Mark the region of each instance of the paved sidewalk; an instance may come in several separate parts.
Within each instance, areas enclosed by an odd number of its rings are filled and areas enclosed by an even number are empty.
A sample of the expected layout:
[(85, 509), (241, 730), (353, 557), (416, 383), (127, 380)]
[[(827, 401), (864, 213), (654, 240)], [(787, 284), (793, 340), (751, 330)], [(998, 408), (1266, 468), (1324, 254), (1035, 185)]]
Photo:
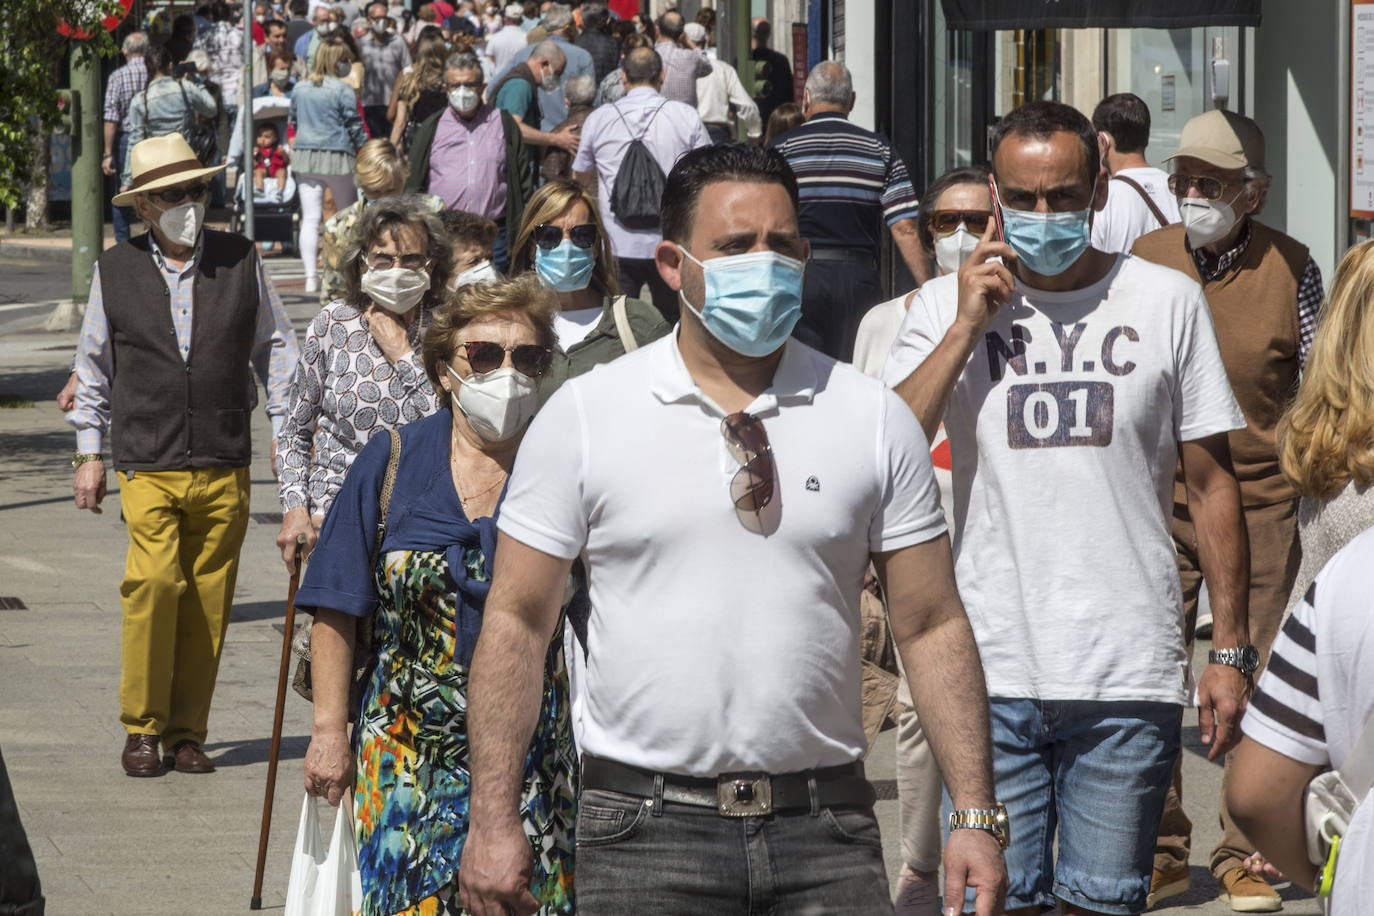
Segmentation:
[[(0, 453), (6, 460), (0, 482), (0, 597), (18, 597), (28, 609), (0, 611), (0, 741), (31, 844), (35, 847), (50, 914), (205, 914), (241, 914), (248, 910), (259, 828), (287, 579), (272, 542), (278, 523), (270, 516), (249, 526), (206, 748), (220, 769), (213, 775), (170, 774), (158, 779), (128, 779), (118, 765), (123, 739), (117, 708), (120, 625), (119, 587), (127, 544), (115, 488), (98, 516), (74, 510), (70, 495), (73, 437), (52, 399), (65, 380), (76, 333), (25, 332), (0, 336), (0, 394), (31, 400), (35, 406), (0, 409)], [(280, 911), (302, 793), (301, 768), (309, 733), (309, 705), (288, 692), (281, 764), (263, 897), (265, 909)], [(1189, 812), (1196, 824), (1192, 891), (1154, 912), (1222, 914), (1231, 910), (1215, 901), (1215, 888), (1202, 863), (1218, 833), (1213, 811), (1221, 772), (1196, 753), (1196, 716), (1189, 715), (1184, 735), (1195, 743), (1185, 760)], [(269, 428), (261, 410), (254, 419), (253, 512), (278, 513), (279, 505), (267, 459)], [(316, 314), (318, 304), (302, 294), (298, 260), (268, 258), (298, 331)], [(878, 804), (890, 877), (897, 875), (896, 801)], [(893, 775), (891, 731), (869, 758), (870, 775), (886, 790)], [(1321, 912), (1316, 902), (1285, 888), (1285, 914), (1312, 916)]]

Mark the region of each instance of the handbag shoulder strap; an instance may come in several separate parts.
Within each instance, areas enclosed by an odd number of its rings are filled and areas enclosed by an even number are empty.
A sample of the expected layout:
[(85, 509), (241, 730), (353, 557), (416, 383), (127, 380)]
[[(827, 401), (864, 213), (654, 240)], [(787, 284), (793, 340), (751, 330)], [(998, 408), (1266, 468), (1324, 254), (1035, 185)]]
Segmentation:
[(1146, 204), (1157, 221), (1161, 228), (1168, 226), (1169, 222), (1167, 218), (1143, 187), (1139, 183), (1127, 176), (1119, 174), (1112, 176), (1112, 180), (1118, 180), (1133, 188)]
[(379, 501), (379, 517), (377, 525), (376, 541), (373, 549), (372, 564), (374, 568), (386, 533), (389, 507), (394, 488), (401, 452), (401, 440), (399, 432), (394, 429), (389, 429), (390, 443), (389, 454)]
[(634, 335), (628, 316), (625, 295), (620, 295), (613, 300), (612, 311), (617, 331), (626, 353), (630, 353), (638, 349), (639, 345)]
[(1362, 732), (1339, 769), (1341, 780), (1351, 791), (1357, 801), (1362, 800), (1374, 784), (1374, 715), (1365, 722)]

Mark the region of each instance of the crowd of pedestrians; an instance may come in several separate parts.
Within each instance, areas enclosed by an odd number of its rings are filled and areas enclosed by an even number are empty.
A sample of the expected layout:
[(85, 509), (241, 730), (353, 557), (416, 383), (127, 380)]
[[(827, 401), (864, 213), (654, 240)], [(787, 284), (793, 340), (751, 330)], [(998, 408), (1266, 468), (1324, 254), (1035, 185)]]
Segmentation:
[[(76, 507), (100, 512), (108, 441), (129, 533), (120, 704), (129, 776), (214, 770), (202, 746), (247, 517), (248, 415), (263, 384), (283, 514), (277, 542), (311, 626), (314, 723), (305, 762), (305, 791), (353, 807), (364, 913), (691, 913), (741, 909), (892, 913), (865, 757), (860, 600), (886, 607), (901, 818), (897, 913), (1137, 913), (1188, 888), (1191, 838), (1180, 765), (1183, 708), (1195, 704), (1209, 758), (1227, 761), (1210, 868), (1234, 911), (1279, 910), (1278, 879), (1313, 887), (1322, 871), (1303, 844), (1302, 792), (1316, 773), (1348, 763), (1374, 706), (1362, 572), (1374, 556), (1370, 483), (1372, 242), (1348, 252), (1327, 298), (1308, 248), (1259, 221), (1271, 184), (1259, 125), (1220, 109), (1189, 120), (1163, 171), (1147, 164), (1151, 112), (1131, 93), (1105, 98), (1090, 117), (1058, 102), (1030, 102), (1005, 114), (990, 138), (989, 165), (957, 168), (919, 190), (890, 141), (850, 121), (856, 93), (842, 63), (818, 63), (798, 101), (765, 19), (753, 23), (756, 95), (714, 54), (714, 12), (620, 21), (600, 3), (292, 4), (286, 19), (258, 13), (260, 83), (241, 101), (228, 64), (245, 56), (226, 3), (170, 23), (165, 42), (130, 33), (105, 99), (105, 172), (118, 176), (115, 246), (100, 257), (72, 374)], [(203, 225), (223, 158), (196, 143), (214, 120), (259, 126), (249, 194), (290, 170), (301, 204), (299, 257), (322, 307), (298, 344), (254, 243)], [(1332, 912), (1354, 915), (1374, 888), (1372, 806), (1364, 805), (1343, 842)], [(916, 283), (885, 301), (877, 265), (884, 234)], [(935, 472), (931, 446), (949, 449), (953, 473)], [(1191, 666), (1194, 639), (1210, 636), (1207, 665)]]

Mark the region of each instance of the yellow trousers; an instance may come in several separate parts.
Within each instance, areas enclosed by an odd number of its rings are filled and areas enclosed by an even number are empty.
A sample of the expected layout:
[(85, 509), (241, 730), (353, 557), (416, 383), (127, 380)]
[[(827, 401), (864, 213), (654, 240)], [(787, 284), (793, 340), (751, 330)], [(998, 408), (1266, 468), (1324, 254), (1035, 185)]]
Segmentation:
[(131, 540), (122, 590), (123, 620), (120, 694), (121, 722), (130, 734), (157, 734), (167, 750), (182, 740), (204, 743), (222, 646), (229, 620), (241, 547), (249, 518), (249, 469), (208, 468), (172, 471), (120, 473), (122, 510)]

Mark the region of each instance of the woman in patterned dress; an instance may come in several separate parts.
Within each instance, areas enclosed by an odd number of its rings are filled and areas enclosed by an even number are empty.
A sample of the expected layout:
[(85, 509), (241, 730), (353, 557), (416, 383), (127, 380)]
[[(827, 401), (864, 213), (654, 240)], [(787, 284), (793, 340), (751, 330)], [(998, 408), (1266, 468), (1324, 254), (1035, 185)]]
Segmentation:
[(435, 392), (418, 359), (419, 343), (433, 309), (443, 300), (450, 268), (450, 247), (441, 222), (425, 196), (409, 195), (380, 200), (367, 209), (354, 236), (355, 244), (341, 259), (345, 294), (318, 312), (307, 333), (293, 383), (289, 412), (278, 437), (276, 462), (284, 520), (276, 540), (289, 571), (293, 569), (298, 536), (305, 536), (302, 554), (309, 555), (326, 512), (355, 457), (374, 434), (432, 415), (439, 407)]
[[(457, 875), (467, 828), (470, 768), (466, 729), (467, 672), (481, 624), (496, 545), (496, 517), (520, 440), (536, 406), (538, 380), (548, 369), (554, 343), (554, 302), (535, 278), (525, 279), (464, 286), (437, 312), (422, 347), (425, 371), (445, 404), (438, 413), (400, 429), (400, 457), (381, 542), (378, 546), (379, 501), (391, 446), (388, 436), (378, 436), (361, 451), (332, 507), (297, 599), (297, 607), (313, 614), (314, 725), (305, 763), (306, 791), (337, 803), (352, 791), (365, 914), (458, 914)], [(536, 863), (530, 889), (544, 914), (572, 914), (574, 793), (576, 769), (560, 628), (547, 653), (542, 707), (526, 762), (521, 815)], [(358, 624), (372, 627), (377, 657), (350, 742), (346, 729), (353, 646)]]

